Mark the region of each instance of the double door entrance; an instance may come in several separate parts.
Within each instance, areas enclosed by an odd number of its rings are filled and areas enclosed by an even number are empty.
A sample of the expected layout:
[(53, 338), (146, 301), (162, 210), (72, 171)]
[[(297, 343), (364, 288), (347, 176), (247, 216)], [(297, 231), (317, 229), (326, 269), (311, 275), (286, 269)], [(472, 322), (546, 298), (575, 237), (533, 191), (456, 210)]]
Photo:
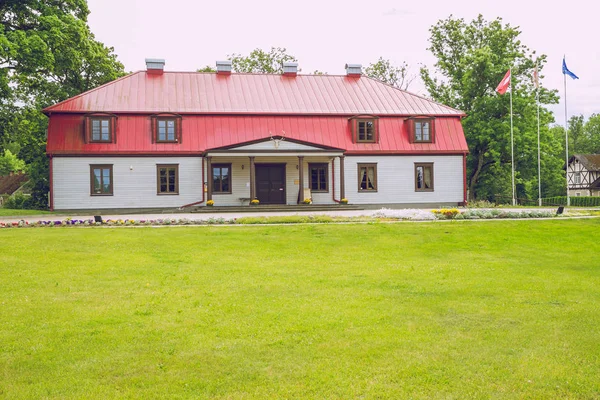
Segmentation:
[(286, 193), (285, 164), (255, 164), (256, 190), (256, 196), (260, 203), (261, 204), (286, 204)]

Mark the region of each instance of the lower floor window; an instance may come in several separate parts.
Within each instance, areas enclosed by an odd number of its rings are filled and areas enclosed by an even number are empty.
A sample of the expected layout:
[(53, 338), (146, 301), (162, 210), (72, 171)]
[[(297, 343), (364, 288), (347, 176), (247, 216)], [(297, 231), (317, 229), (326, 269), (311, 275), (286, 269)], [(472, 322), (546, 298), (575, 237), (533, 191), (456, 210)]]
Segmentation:
[(359, 191), (377, 191), (377, 164), (373, 163), (368, 164), (358, 164), (358, 187)]
[(231, 164), (212, 164), (212, 173), (213, 181), (212, 192), (216, 194), (223, 193), (231, 193)]
[(434, 186), (433, 175), (433, 163), (419, 163), (415, 165), (415, 191), (433, 191)]
[(113, 165), (90, 165), (91, 185), (91, 195), (113, 195)]
[(324, 163), (310, 163), (309, 166), (309, 181), (310, 188), (312, 192), (328, 192), (328, 164)]
[(157, 194), (178, 194), (178, 165), (169, 164), (167, 165), (157, 165)]

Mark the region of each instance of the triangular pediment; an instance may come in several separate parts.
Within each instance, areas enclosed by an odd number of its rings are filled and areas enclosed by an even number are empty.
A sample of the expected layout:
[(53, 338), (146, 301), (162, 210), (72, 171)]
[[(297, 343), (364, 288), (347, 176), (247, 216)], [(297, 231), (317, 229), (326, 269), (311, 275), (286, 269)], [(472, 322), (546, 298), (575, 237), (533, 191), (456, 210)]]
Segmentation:
[(228, 146), (213, 149), (212, 150), (251, 151), (270, 151), (274, 150), (283, 151), (308, 151), (312, 152), (319, 151), (329, 151), (336, 150), (341, 151), (342, 149), (326, 146), (318, 144), (300, 141), (280, 136), (275, 136), (249, 142), (240, 143)]

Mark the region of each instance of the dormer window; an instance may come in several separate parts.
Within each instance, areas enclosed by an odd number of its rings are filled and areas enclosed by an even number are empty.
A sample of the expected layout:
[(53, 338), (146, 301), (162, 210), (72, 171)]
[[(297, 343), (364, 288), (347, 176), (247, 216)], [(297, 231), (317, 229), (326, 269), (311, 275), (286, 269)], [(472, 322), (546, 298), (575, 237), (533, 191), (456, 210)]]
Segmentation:
[(434, 142), (433, 119), (417, 118), (412, 121), (412, 127), (411, 138), (413, 143), (430, 143)]
[(116, 143), (116, 116), (112, 114), (97, 113), (85, 116), (84, 139), (84, 143)]
[(176, 133), (176, 118), (159, 118), (157, 121), (157, 135), (156, 142), (177, 142)]
[(375, 142), (375, 121), (372, 119), (357, 120), (357, 142)]
[(90, 118), (91, 128), (91, 142), (111, 142), (111, 138), (112, 136), (110, 118)]
[(152, 116), (152, 141), (155, 143), (181, 143), (182, 137), (182, 132), (181, 127), (182, 117), (176, 114), (160, 114)]
[(373, 116), (358, 116), (350, 118), (353, 139), (355, 143), (376, 143), (378, 140), (378, 124), (377, 117)]

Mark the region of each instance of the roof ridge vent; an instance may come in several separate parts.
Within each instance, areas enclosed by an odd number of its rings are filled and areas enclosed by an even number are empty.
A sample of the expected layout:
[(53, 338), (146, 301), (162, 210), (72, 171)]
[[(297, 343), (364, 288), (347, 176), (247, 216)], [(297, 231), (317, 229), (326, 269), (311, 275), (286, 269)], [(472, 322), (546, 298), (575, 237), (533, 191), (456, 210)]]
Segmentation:
[(283, 63), (282, 61), (283, 75), (286, 76), (297, 76), (298, 70), (298, 63), (296, 62), (288, 62), (284, 61)]
[(230, 75), (232, 71), (232, 62), (231, 60), (227, 60), (225, 61), (216, 61), (216, 65), (217, 73), (223, 75)]
[(347, 76), (360, 77), (362, 74), (362, 65), (360, 64), (346, 64), (345, 67)]
[(163, 59), (150, 58), (146, 58), (145, 61), (148, 73), (161, 74), (165, 71), (164, 70), (165, 60)]

